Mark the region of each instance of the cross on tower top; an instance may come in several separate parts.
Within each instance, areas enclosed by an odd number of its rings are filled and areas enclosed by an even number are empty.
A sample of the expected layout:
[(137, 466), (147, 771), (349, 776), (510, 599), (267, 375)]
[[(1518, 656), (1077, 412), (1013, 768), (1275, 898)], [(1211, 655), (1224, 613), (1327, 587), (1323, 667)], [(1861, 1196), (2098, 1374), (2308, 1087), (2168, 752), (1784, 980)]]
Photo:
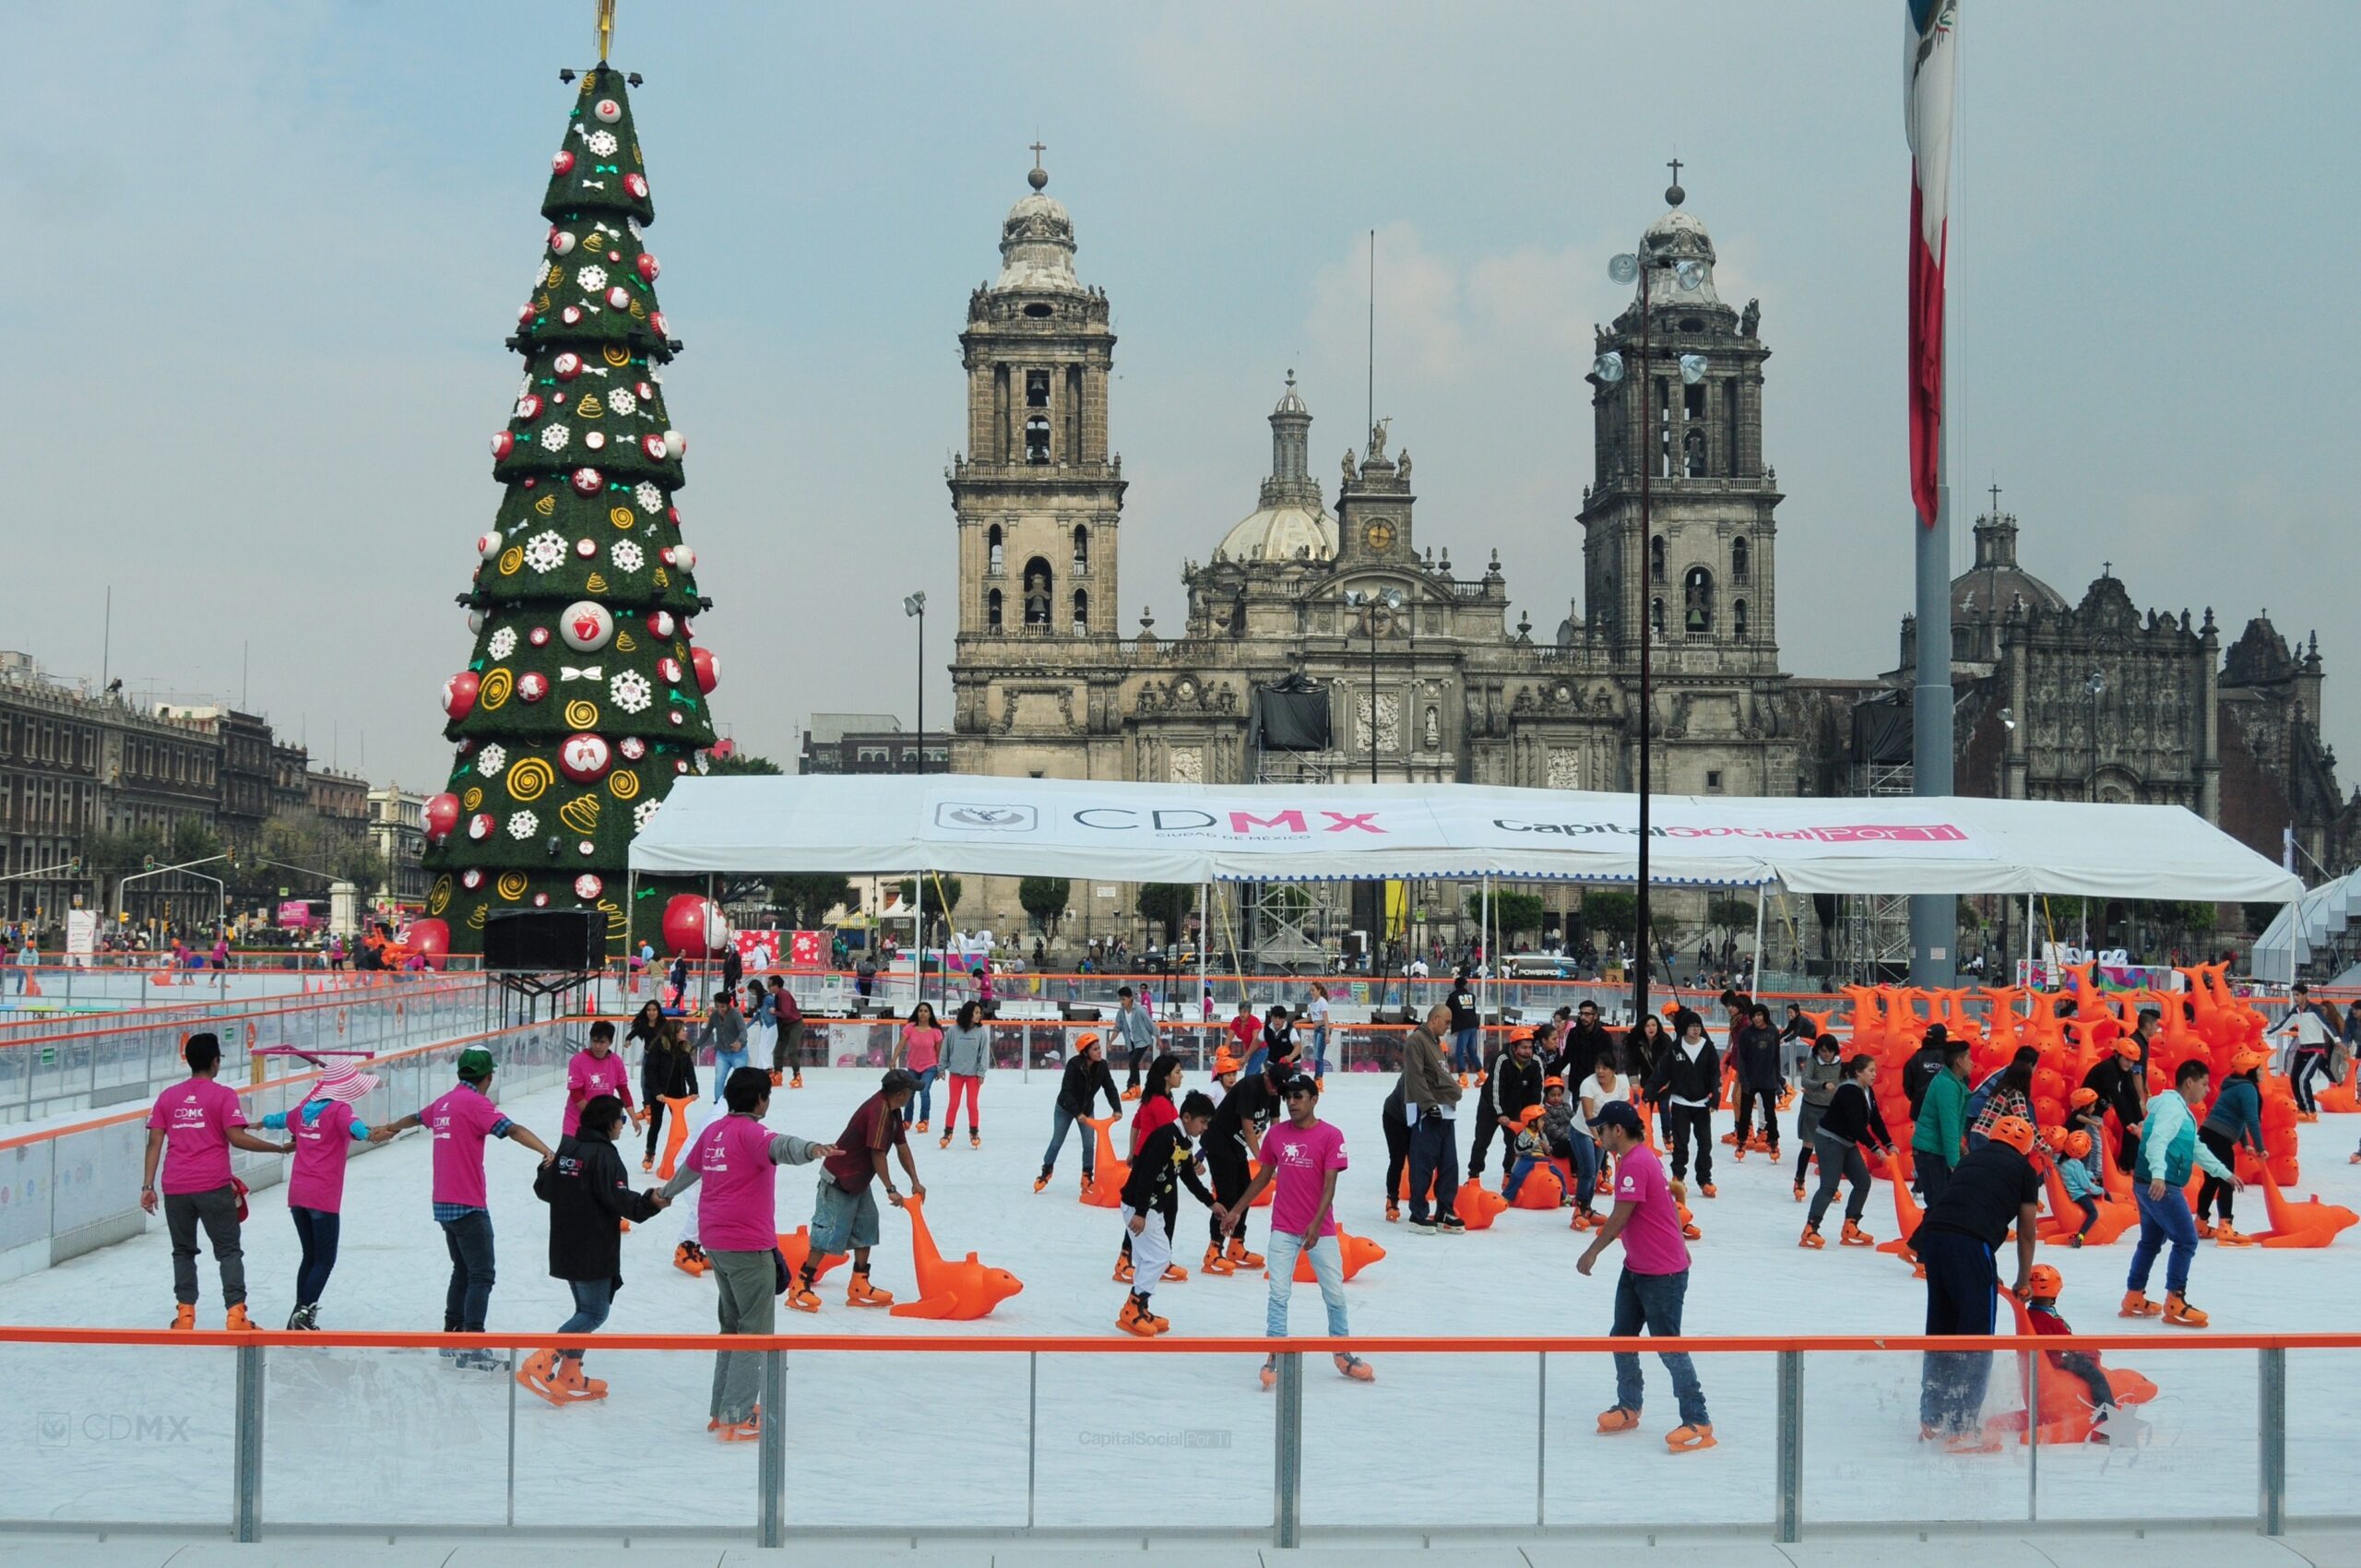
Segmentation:
[(1042, 155), (1046, 149), (1046, 145), (1037, 139), (1028, 148), (1035, 153), (1035, 166), (1027, 174), (1028, 184), (1036, 191), (1043, 190), (1048, 183), (1048, 176), (1042, 165)]
[(1672, 173), (1673, 183), (1677, 184), (1679, 181), (1679, 172), (1681, 166), (1681, 160), (1676, 157), (1668, 160), (1668, 166)]
[(1668, 160), (1673, 181), (1666, 192), (1666, 200), (1669, 206), (1678, 208), (1685, 198), (1685, 193), (1679, 183), (1679, 172), (1682, 161), (1676, 157)]
[(2000, 514), (1999, 504), (1999, 497), (2002, 490), (1995, 481), (1990, 487), (1989, 493), (1992, 499), (1991, 515), (1993, 518), (1997, 520)]

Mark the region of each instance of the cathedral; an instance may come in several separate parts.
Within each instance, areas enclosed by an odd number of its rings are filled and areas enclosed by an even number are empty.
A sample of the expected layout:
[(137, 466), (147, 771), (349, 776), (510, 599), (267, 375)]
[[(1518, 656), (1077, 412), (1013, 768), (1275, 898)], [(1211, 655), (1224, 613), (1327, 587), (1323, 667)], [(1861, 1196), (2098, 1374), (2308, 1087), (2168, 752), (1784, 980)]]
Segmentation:
[[(1330, 468), (1312, 457), (1312, 416), (1290, 374), (1270, 416), (1271, 463), (1252, 511), (1184, 570), (1186, 624), (1160, 636), (1147, 615), (1129, 634), (1118, 625), (1118, 559), (1125, 480), (1109, 438), (1113, 337), (1107, 296), (1076, 274), (1074, 224), (1038, 168), (1003, 225), (999, 277), (973, 292), (960, 342), (968, 387), (967, 445), (947, 474), (960, 552), (953, 768), (985, 775), (1216, 783), (1345, 778), (1629, 790), (1637, 778), (1639, 624), (1647, 615), (1655, 643), (1653, 784), (1662, 792), (1797, 793), (1799, 759), (1776, 642), (1776, 479), (1761, 448), (1764, 347), (1754, 306), (1735, 309), (1714, 291), (1713, 241), (1675, 188), (1642, 242), (1653, 318), (1643, 364), (1639, 292), (1597, 342), (1635, 370), (1612, 381), (1592, 374), (1597, 462), (1580, 513), (1589, 616), (1575, 608), (1552, 633), (1509, 621), (1510, 589), (1498, 560), (1455, 565), (1448, 540), (1422, 541), (1410, 450), (1381, 422)], [(992, 879), (960, 917), (1013, 925), (1014, 885)], [(1641, 524), (1642, 467), (1649, 466), (1651, 527)]]
[[(1075, 226), (1038, 166), (1002, 226), (999, 276), (972, 291), (960, 343), (967, 385), (966, 445), (946, 473), (957, 535), (959, 591), (951, 767), (967, 774), (1216, 784), (1342, 778), (1631, 790), (1644, 742), (1656, 792), (1750, 795), (1870, 792), (1899, 721), (1905, 761), (1912, 626), (1894, 673), (1855, 680), (1796, 680), (1780, 668), (1775, 473), (1762, 446), (1766, 348), (1755, 303), (1736, 309), (1716, 292), (1714, 243), (1676, 184), (1643, 236), (1631, 300), (1596, 337), (1594, 472), (1581, 501), (1582, 595), (1553, 632), (1516, 619), (1499, 559), (1454, 565), (1447, 527), (1419, 520), (1407, 433), (1372, 427), (1331, 467), (1314, 457), (1311, 412), (1290, 374), (1269, 418), (1271, 462), (1251, 511), (1182, 571), (1187, 617), (1178, 629), (1119, 625), (1119, 554), (1125, 478), (1109, 439), (1114, 337), (1107, 295), (1077, 274)], [(2223, 660), (2215, 624), (2138, 611), (2110, 573), (2075, 607), (2016, 564), (2017, 524), (1996, 509), (1975, 527), (1976, 564), (1953, 585), (1962, 793), (2183, 802), (2278, 859), (2282, 820), (2324, 864), (2361, 852), (2361, 796), (2340, 802), (2332, 756), (2319, 742), (2319, 660), (2256, 620)], [(1228, 928), (1243, 946), (1284, 959), (1380, 924), (1371, 889), (1321, 889)], [(1022, 929), (1014, 880), (986, 877), (962, 897), (961, 922)], [(1128, 921), (1132, 889), (1074, 889), (1070, 916)], [(1642, 617), (1653, 645), (1652, 711), (1638, 711)], [(1435, 889), (1434, 920), (1456, 921), (1461, 890)], [(1578, 894), (1551, 888), (1548, 909), (1564, 910)]]

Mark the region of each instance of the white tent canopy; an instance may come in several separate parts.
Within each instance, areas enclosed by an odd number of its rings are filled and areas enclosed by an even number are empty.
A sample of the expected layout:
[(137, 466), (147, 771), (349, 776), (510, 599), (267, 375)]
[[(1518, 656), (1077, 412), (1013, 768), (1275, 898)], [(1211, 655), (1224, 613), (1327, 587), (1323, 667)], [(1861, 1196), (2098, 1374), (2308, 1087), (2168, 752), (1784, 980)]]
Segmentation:
[[(641, 874), (955, 872), (1155, 883), (1491, 876), (1610, 883), (1636, 877), (1637, 802), (1634, 795), (1454, 785), (1311, 784), (1216, 787), (945, 775), (684, 778), (633, 844), (629, 865)], [(1796, 893), (2049, 894), (2143, 898), (2275, 901), (2301, 895), (2298, 879), (2183, 808), (1943, 798), (1763, 798), (1657, 796), (1652, 799), (1651, 881), (1668, 885), (1782, 885)]]
[(2278, 914), (2252, 946), (2252, 970), (2258, 979), (2277, 983), (2292, 983), (2301, 965), (2310, 960), (2317, 949), (2327, 946), (2361, 910), (2361, 872), (2355, 872), (2309, 890)]

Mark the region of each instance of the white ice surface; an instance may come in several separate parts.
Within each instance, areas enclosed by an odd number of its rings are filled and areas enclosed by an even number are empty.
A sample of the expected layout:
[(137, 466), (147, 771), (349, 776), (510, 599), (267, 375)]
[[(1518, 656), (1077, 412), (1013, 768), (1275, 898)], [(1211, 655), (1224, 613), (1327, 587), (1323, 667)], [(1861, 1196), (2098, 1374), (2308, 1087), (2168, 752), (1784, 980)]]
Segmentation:
[[(592, 1352), (589, 1369), (613, 1385), (607, 1401), (560, 1410), (517, 1396), (512, 1500), (508, 1379), (458, 1372), (430, 1352), (271, 1351), (267, 1396), (265, 1519), (396, 1526), (502, 1525), (752, 1526), (753, 1446), (719, 1448), (704, 1431), (711, 1361), (702, 1354)], [(1307, 1364), (1303, 1508), (1307, 1526), (1513, 1527), (1535, 1523), (1538, 1476), (1548, 1525), (1761, 1525), (1773, 1515), (1774, 1361), (1761, 1353), (1699, 1358), (1720, 1446), (1672, 1457), (1659, 1439), (1677, 1420), (1667, 1377), (1650, 1357), (1643, 1431), (1605, 1439), (1591, 1429), (1614, 1392), (1604, 1357), (1550, 1357), (1542, 1450), (1534, 1356), (1377, 1356), (1375, 1384), (1347, 1384), (1322, 1362)], [(2107, 1353), (2158, 1382), (2150, 1444), (2135, 1451), (2048, 1448), (1968, 1458), (1936, 1455), (1916, 1442), (1916, 1354), (1810, 1355), (1805, 1362), (1805, 1515), (1809, 1521), (1990, 1520), (2142, 1519), (2251, 1515), (2257, 1491), (2255, 1352)], [(1026, 1520), (1028, 1358), (1023, 1355), (794, 1355), (788, 1376), (791, 1522), (861, 1527), (1022, 1526)], [(1273, 1415), (1248, 1358), (1041, 1356), (1034, 1393), (1035, 1523), (1046, 1526), (1253, 1527), (1267, 1522)], [(10, 1520), (227, 1521), (231, 1504), (232, 1351), (0, 1346)], [(1071, 1138), (1050, 1189), (1033, 1194), (1055, 1080), (996, 1072), (984, 1091), (984, 1148), (913, 1139), (938, 1242), (1017, 1273), (1026, 1289), (983, 1322), (936, 1325), (845, 1307), (841, 1268), (828, 1276), (821, 1315), (779, 1314), (787, 1333), (1114, 1336), (1116, 1216), (1075, 1203), (1078, 1158)], [(1339, 1186), (1344, 1223), (1391, 1249), (1347, 1288), (1356, 1331), (1389, 1335), (1603, 1334), (1608, 1324), (1615, 1263), (1583, 1279), (1563, 1214), (1511, 1211), (1489, 1231), (1418, 1241), (1382, 1220), (1381, 1075), (1336, 1075), (1323, 1111), (1346, 1129), (1354, 1166)], [(1685, 1328), (1699, 1335), (1916, 1333), (1924, 1292), (1898, 1259), (1866, 1250), (1798, 1251), (1790, 1164), (1732, 1163), (1719, 1146), (1717, 1200), (1702, 1201)], [(414, 1135), (350, 1167), (340, 1260), (322, 1311), (328, 1327), (437, 1329), (448, 1265), (428, 1203), (428, 1146)], [(2323, 1253), (2201, 1248), (2190, 1294), (2222, 1330), (2334, 1330), (2347, 1325), (2360, 1230)], [(140, 1237), (0, 1287), (0, 1322), (157, 1326), (170, 1316), (168, 1242), (158, 1222)], [(564, 1286), (546, 1276), (546, 1226), (527, 1150), (494, 1144), (488, 1158), (501, 1272), (490, 1315), (494, 1331), (552, 1329), (571, 1310)], [(2288, 1372), (2290, 1514), (2343, 1512), (2342, 1418), (2361, 1404), (2361, 1353), (2291, 1353)], [(628, 1236), (611, 1332), (708, 1332), (714, 1288), (668, 1265), (678, 1220), (665, 1215)], [(1264, 1282), (1198, 1276), (1204, 1214), (1184, 1195), (1179, 1254), (1193, 1277), (1157, 1295), (1178, 1334), (1258, 1336), (1264, 1331)], [(2118, 1321), (2129, 1240), (2100, 1250), (2043, 1249), (2069, 1282), (2063, 1309), (2079, 1328), (2170, 1338), (2177, 1331)], [(257, 1192), (244, 1238), (255, 1318), (275, 1327), (290, 1309), (297, 1247), (280, 1185)], [(875, 1080), (871, 1072), (820, 1071), (773, 1099), (774, 1126), (829, 1140)], [(2344, 1163), (2361, 1117), (2304, 1127), (2305, 1194), (2361, 1207), (2361, 1169)], [(888, 1209), (874, 1278), (903, 1300), (914, 1294), (905, 1219)], [(780, 1229), (808, 1220), (814, 1171), (781, 1172)], [(506, 1106), (519, 1121), (553, 1141), (560, 1096), (552, 1089)], [(1323, 1318), (1314, 1287), (1296, 1289), (1293, 1324), (1315, 1333)], [(1879, 1184), (1866, 1221), (1881, 1241), (1893, 1233), (1892, 1196)], [(2015, 1372), (1996, 1361), (1991, 1410), (2012, 1408)], [(220, 1310), (211, 1260), (200, 1258), (206, 1323)], [(2247, 1195), (2240, 1221), (2261, 1228), (2260, 1194)]]

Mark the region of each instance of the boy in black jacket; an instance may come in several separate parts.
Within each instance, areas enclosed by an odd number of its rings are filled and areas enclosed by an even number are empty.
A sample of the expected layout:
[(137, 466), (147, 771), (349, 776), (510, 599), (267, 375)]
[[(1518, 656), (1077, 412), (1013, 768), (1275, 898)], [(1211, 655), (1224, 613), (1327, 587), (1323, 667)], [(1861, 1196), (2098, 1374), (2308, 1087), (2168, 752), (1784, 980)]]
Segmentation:
[(1743, 1161), (1747, 1153), (1754, 1108), (1760, 1105), (1768, 1152), (1774, 1163), (1780, 1158), (1780, 1136), (1777, 1117), (1777, 1101), (1784, 1087), (1783, 1046), (1767, 1007), (1758, 1003), (1752, 1006), (1745, 1028), (1733, 1030), (1733, 1052), (1736, 1057), (1736, 1136), (1734, 1160)]
[(1515, 1163), (1514, 1144), (1525, 1110), (1541, 1103), (1545, 1074), (1534, 1030), (1521, 1029), (1512, 1036), (1508, 1050), (1491, 1064), (1469, 1170), (1470, 1181), (1480, 1176), (1487, 1146), (1496, 1130), (1510, 1148), (1503, 1158), (1506, 1170), (1513, 1170)]
[(1675, 1179), (1686, 1179), (1692, 1140), (1695, 1146), (1697, 1170), (1702, 1194), (1709, 1199), (1716, 1195), (1711, 1174), (1712, 1154), (1711, 1112), (1720, 1092), (1720, 1055), (1706, 1036), (1702, 1019), (1693, 1012), (1684, 1009), (1679, 1016), (1682, 1026), (1677, 1041), (1660, 1052), (1645, 1091), (1647, 1099), (1657, 1106), (1672, 1151), (1672, 1174)]
[[(550, 1205), (550, 1274), (571, 1286), (575, 1311), (557, 1330), (562, 1335), (587, 1334), (605, 1322), (621, 1284), (620, 1242), (623, 1221), (644, 1221), (667, 1206), (656, 1193), (634, 1193), (614, 1142), (628, 1123), (621, 1099), (601, 1095), (585, 1105), (575, 1134), (562, 1139), (552, 1161), (543, 1166), (535, 1179), (535, 1194)], [(581, 1348), (541, 1351), (528, 1359), (516, 1375), (518, 1383), (556, 1405), (605, 1397), (607, 1383), (584, 1377)]]
[[(1074, 1123), (1088, 1113), (1095, 1094), (1104, 1092), (1112, 1117), (1121, 1116), (1121, 1099), (1101, 1056), (1099, 1036), (1086, 1032), (1077, 1039), (1073, 1055), (1066, 1062), (1053, 1111), (1053, 1134), (1033, 1188), (1038, 1194), (1047, 1186), (1064, 1141)], [(1084, 1188), (1087, 1188), (1095, 1171), (1096, 1136), (1086, 1129), (1080, 1141)]]
[(1197, 1174), (1190, 1140), (1203, 1135), (1215, 1115), (1213, 1101), (1200, 1090), (1185, 1096), (1177, 1121), (1157, 1126), (1140, 1145), (1121, 1194), (1121, 1212), (1133, 1258), (1133, 1289), (1118, 1317), (1118, 1328), (1144, 1337), (1169, 1330), (1169, 1321), (1150, 1311), (1150, 1297), (1170, 1261), (1170, 1227), (1177, 1211), (1178, 1185), (1184, 1184), (1211, 1209), (1216, 1225), (1227, 1219), (1227, 1212)]
[[(1270, 1123), (1285, 1110), (1280, 1087), (1295, 1071), (1294, 1046), (1288, 1041), (1283, 1056), (1275, 1047), (1258, 1074), (1241, 1076), (1215, 1111), (1201, 1146), (1216, 1196), (1222, 1208), (1234, 1211), (1251, 1182), (1251, 1152)], [(1239, 1213), (1239, 1231), (1224, 1243), (1225, 1222), (1218, 1213), (1210, 1224), (1210, 1240), (1202, 1265), (1204, 1273), (1233, 1276), (1240, 1268), (1262, 1268), (1265, 1259), (1245, 1248), (1245, 1214)]]

